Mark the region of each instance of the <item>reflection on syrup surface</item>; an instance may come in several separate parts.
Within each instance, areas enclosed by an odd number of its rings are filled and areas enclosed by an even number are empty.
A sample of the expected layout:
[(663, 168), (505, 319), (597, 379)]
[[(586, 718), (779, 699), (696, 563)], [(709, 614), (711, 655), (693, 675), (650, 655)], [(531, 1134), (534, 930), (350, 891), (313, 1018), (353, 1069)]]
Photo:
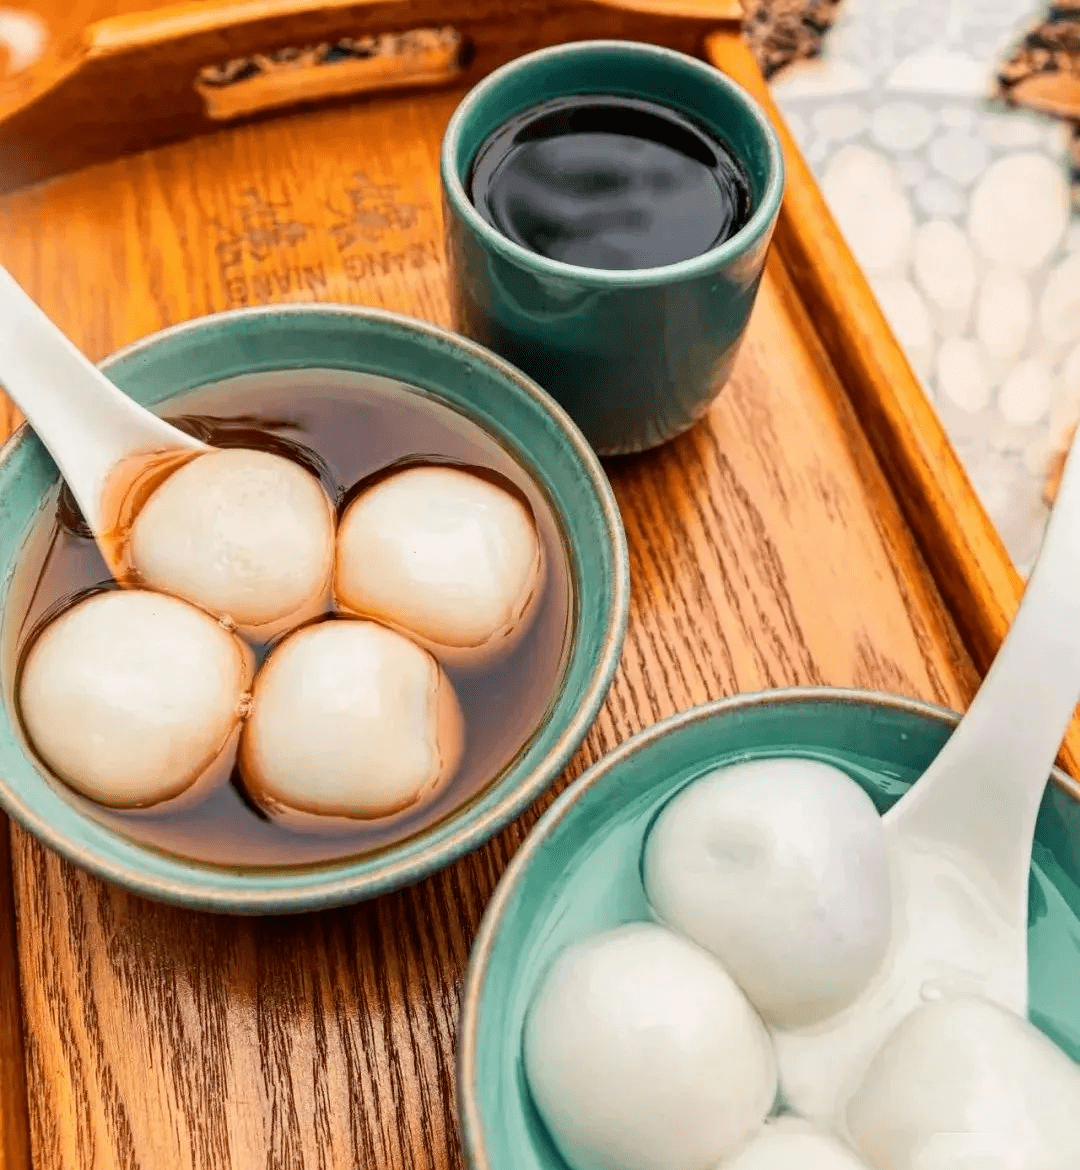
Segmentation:
[(743, 165), (729, 149), (692, 118), (656, 102), (622, 96), (580, 94), (546, 100), (509, 119), (482, 143), (470, 167), (468, 182), (471, 201), (490, 224), (516, 243), (552, 259), (586, 268), (620, 270), (649, 268), (673, 264), (705, 253), (735, 235), (750, 217), (750, 187)]
[[(298, 461), (320, 479), (339, 509), (353, 496), (360, 481), (385, 474), (389, 466), (429, 460), (466, 466), (507, 485), (526, 499), (537, 522), (547, 564), (547, 576), (535, 619), (523, 639), (508, 655), (480, 672), (446, 668), (461, 702), (466, 724), (466, 752), (456, 775), (435, 800), (411, 812), (324, 835), (291, 831), (267, 820), (246, 797), (237, 776), (191, 809), (115, 813), (63, 790), (105, 824), (139, 841), (194, 860), (232, 867), (271, 867), (308, 864), (375, 851), (421, 831), (477, 795), (512, 762), (535, 734), (557, 692), (569, 645), (573, 612), (569, 563), (560, 527), (545, 496), (521, 466), (483, 429), (456, 411), (404, 385), (378, 376), (322, 371), (297, 371), (239, 377), (175, 398), (163, 414), (177, 425), (216, 447), (257, 447)], [(116, 587), (68, 492), (61, 489), (39, 523), (46, 530), (35, 534), (10, 596), (25, 598), (15, 650), (20, 659), (43, 622), (88, 590)]]

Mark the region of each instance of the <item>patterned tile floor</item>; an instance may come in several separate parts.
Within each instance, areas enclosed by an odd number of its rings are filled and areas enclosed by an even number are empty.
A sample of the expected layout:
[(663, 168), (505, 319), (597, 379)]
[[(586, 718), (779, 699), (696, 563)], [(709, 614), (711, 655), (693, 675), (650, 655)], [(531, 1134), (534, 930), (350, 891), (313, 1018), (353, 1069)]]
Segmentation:
[(844, 0), (819, 60), (796, 62), (773, 77), (773, 92), (823, 186), (823, 191), (1019, 569), (1026, 572), (1035, 556), (1047, 517), (1042, 495), (1048, 459), (1080, 414), (1080, 212), (1068, 187), (1066, 124), (989, 99), (997, 68), (1042, 11), (1029, 0)]

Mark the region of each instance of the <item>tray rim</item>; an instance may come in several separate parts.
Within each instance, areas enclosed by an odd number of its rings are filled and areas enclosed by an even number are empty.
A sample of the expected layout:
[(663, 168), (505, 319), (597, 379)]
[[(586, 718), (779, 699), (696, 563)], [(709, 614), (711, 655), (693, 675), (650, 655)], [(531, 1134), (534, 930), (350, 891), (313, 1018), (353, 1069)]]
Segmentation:
[[(746, 88), (763, 107), (780, 136), (789, 179), (773, 244), (795, 293), (807, 308), (829, 363), (892, 493), (950, 620), (956, 624), (962, 644), (980, 672), (985, 671), (1014, 613), (1024, 585), (999, 540), (938, 420), (839, 231), (814, 178), (769, 92), (748, 46), (721, 15), (712, 22), (718, 31), (706, 37), (702, 56)], [(0, 1164), (22, 1170), (31, 1166), (27, 1063), (23, 1047), (22, 972), (15, 909), (9, 822), (0, 814), (0, 994)], [(1075, 776), (1080, 755), (1080, 733), (1073, 725), (1060, 761)], [(276, 118), (289, 118), (295, 108), (277, 110)], [(851, 345), (852, 329), (865, 344)]]

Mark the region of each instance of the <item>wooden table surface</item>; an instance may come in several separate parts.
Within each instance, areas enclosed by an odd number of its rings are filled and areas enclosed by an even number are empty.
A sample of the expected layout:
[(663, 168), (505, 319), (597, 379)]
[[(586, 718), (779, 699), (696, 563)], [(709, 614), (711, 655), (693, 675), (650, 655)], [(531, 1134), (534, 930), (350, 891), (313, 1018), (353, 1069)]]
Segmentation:
[[(12, 827), (11, 890), (0, 948), (0, 1146), (9, 1165), (48, 1168), (401, 1168), (458, 1166), (452, 1068), (458, 994), (471, 939), (494, 882), (551, 794), (487, 846), (417, 887), (359, 906), (294, 918), (243, 920), (190, 913), (141, 900), (84, 875)], [(613, 689), (568, 778), (641, 727), (706, 699), (789, 684), (837, 684), (881, 689), (963, 707), (977, 675), (816, 331), (780, 249), (773, 249), (748, 336), (729, 385), (697, 428), (659, 451), (608, 465), (629, 537), (632, 579), (630, 628)], [(289, 116), (119, 160), (0, 198), (0, 260), (84, 351), (96, 358), (163, 325), (238, 305), (313, 300), (372, 304), (447, 323), (448, 306), (438, 191), (437, 143), (461, 91), (448, 90)], [(720, 54), (749, 68), (734, 40)]]

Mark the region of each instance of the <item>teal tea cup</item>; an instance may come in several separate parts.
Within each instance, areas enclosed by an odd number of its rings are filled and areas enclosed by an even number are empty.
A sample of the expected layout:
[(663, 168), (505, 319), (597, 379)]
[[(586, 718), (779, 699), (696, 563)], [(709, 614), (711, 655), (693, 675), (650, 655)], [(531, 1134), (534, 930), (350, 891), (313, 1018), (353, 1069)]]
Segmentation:
[(0, 710), (0, 806), (58, 853), (97, 875), (149, 897), (200, 909), (251, 914), (293, 912), (358, 901), (418, 880), (480, 845), (516, 816), (558, 777), (591, 725), (617, 666), (627, 621), (629, 586), (625, 539), (614, 496), (595, 455), (571, 421), (547, 394), (500, 358), (440, 328), (398, 314), (344, 306), (296, 305), (234, 311), (191, 321), (146, 338), (107, 360), (102, 367), (123, 392), (167, 415), (180, 409), (176, 396), (223, 381), (328, 377), (347, 390), (351, 378), (361, 388), (372, 375), (412, 387), (480, 425), (524, 469), (549, 505), (567, 550), (571, 584), (569, 636), (558, 681), (537, 731), (512, 760), (482, 788), (427, 826), (369, 852), (297, 864), (232, 866), (198, 861), (144, 842), (39, 767), (24, 740), (14, 702), (17, 644), (32, 581), (48, 538), (58, 492), (58, 471), (37, 437), (24, 426), (0, 452), (0, 592), (3, 704)]
[[(830, 763), (854, 777), (884, 813), (928, 767), (956, 725), (956, 713), (892, 695), (824, 688), (798, 688), (741, 696), (708, 704), (666, 719), (626, 741), (571, 784), (537, 823), (505, 872), (485, 912), (467, 970), (458, 1042), (459, 1109), (467, 1164), (471, 1170), (567, 1170), (531, 1100), (523, 1069), (522, 1038), (526, 1010), (549, 962), (566, 947), (583, 938), (624, 923), (649, 919), (641, 873), (642, 850), (647, 832), (662, 807), (686, 784), (716, 767), (751, 758), (795, 755)], [(1042, 802), (1034, 846), (1029, 902), (1029, 1015), (1069, 1056), (1080, 1062), (1080, 998), (1074, 993), (1080, 976), (1080, 786), (1056, 769)]]
[[(782, 197), (785, 172), (778, 137), (760, 108), (743, 89), (703, 61), (653, 45), (615, 41), (587, 41), (561, 45), (525, 55), (493, 72), (465, 97), (450, 120), (442, 143), (441, 169), (455, 328), (497, 352), (535, 379), (565, 407), (600, 455), (633, 453), (661, 444), (690, 427), (702, 415), (727, 380), (752, 309)], [(723, 142), (743, 164), (752, 190), (749, 221), (727, 241), (693, 258), (660, 267), (616, 270), (579, 267), (534, 252), (499, 232), (478, 212), (466, 190), (475, 153), (493, 131), (529, 107), (554, 97), (603, 94), (651, 100), (685, 115)]]

